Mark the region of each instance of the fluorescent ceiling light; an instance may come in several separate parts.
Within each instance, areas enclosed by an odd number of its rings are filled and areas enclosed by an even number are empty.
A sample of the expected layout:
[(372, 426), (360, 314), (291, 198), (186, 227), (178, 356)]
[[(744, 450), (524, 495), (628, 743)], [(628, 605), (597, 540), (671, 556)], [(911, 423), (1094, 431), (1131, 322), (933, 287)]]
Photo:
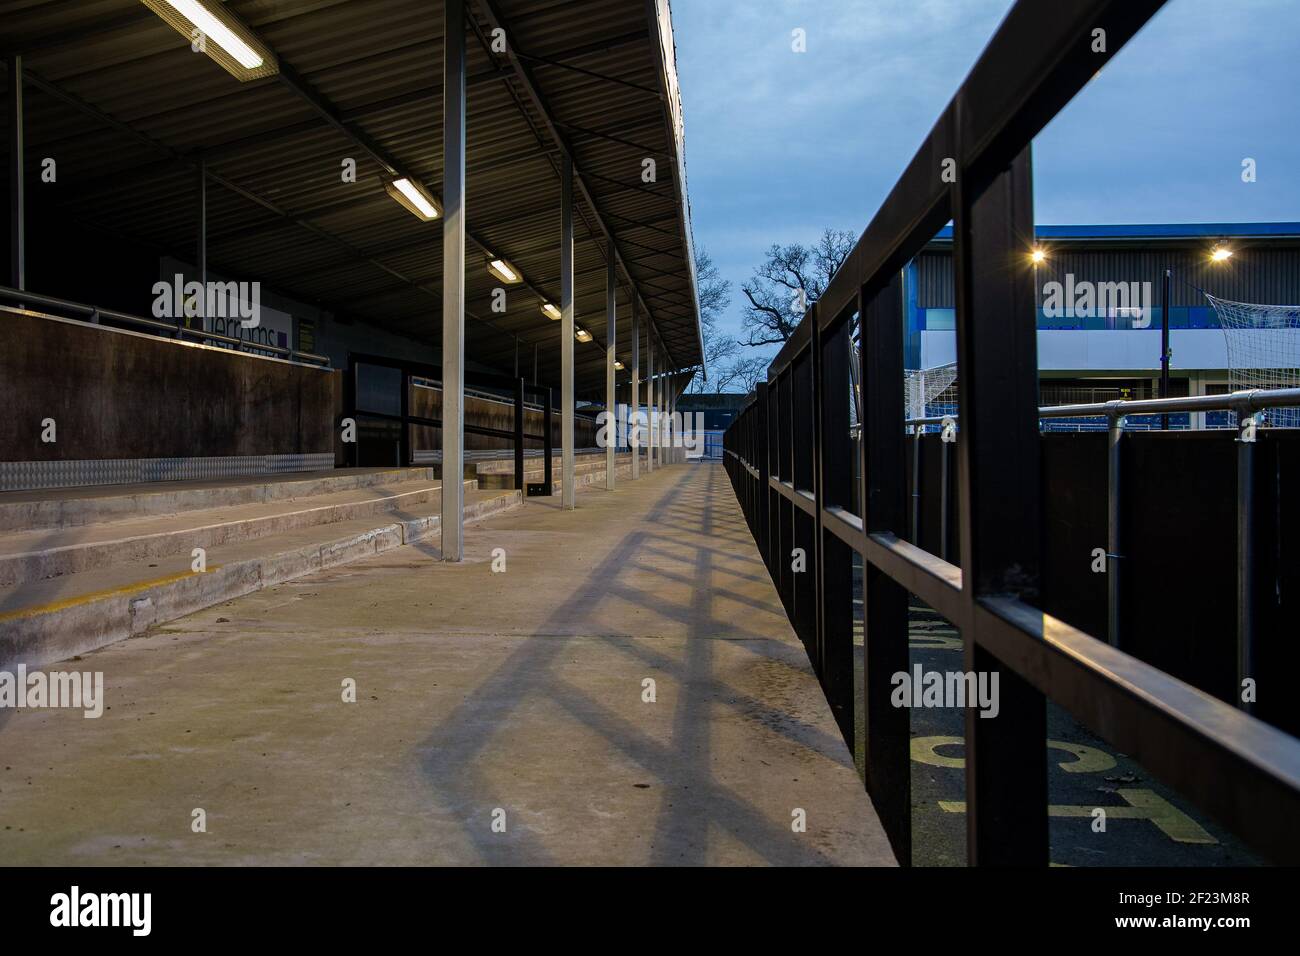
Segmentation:
[(503, 259), (495, 258), (489, 261), (488, 268), (491, 273), (502, 281), (512, 285), (521, 282), (522, 278), (510, 263)]
[(559, 320), (562, 316), (561, 310), (550, 302), (544, 302), (541, 307), (542, 313), (552, 320)]
[(278, 73), (278, 62), (267, 46), (223, 4), (208, 0), (141, 0), (146, 5), (192, 44), (201, 36), (203, 52), (242, 82)]
[(390, 196), (423, 221), (431, 221), (441, 216), (441, 209), (437, 202), (410, 178), (402, 177), (385, 184)]
[(592, 341), (592, 336), (590, 332), (580, 327), (576, 327), (575, 336), (578, 341), (584, 343)]

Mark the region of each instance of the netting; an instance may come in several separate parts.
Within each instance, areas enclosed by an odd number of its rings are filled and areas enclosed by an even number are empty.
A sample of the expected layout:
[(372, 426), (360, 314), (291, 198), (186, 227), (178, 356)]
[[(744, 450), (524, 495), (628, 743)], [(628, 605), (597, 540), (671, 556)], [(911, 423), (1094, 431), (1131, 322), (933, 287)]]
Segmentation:
[[(1226, 338), (1230, 385), (1233, 390), (1292, 388), (1300, 387), (1300, 307), (1241, 303), (1219, 299), (1206, 293), (1206, 297), (1216, 311)], [(1268, 408), (1264, 414), (1267, 425), (1275, 427), (1300, 427), (1300, 408)]]
[(950, 414), (956, 411), (956, 388), (957, 366), (955, 362), (926, 369), (909, 369), (904, 372), (906, 415), (908, 419)]

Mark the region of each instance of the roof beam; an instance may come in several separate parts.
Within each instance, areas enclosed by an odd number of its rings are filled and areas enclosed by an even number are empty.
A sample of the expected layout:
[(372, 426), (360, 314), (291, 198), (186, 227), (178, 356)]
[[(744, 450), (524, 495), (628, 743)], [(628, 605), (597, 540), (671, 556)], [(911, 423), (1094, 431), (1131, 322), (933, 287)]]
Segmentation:
[[(209, 180), (278, 216), (283, 222), (297, 226), (345, 249), (358, 261), (370, 264), (409, 287), (440, 299), (440, 294), (427, 285), (409, 277), (372, 257), (350, 242), (319, 227), (278, 206), (273, 202), (207, 169), (206, 174)], [(36, 75), (28, 73), (25, 78), (46, 92), (105, 124), (118, 129), (141, 142), (168, 155), (177, 162), (196, 170), (202, 168), (199, 160), (189, 157), (133, 128), (75, 95)], [(467, 311), (466, 315), (496, 331), (501, 332), (493, 322)]]
[[(627, 284), (635, 291), (657, 339), (663, 341), (653, 314), (640, 294), (637, 282), (627, 268), (611, 229), (607, 225), (601, 208), (588, 185), (571, 145), (557, 126), (548, 103), (539, 88), (528, 65), (524, 62), (509, 43), (504, 54), (489, 53), (494, 59), (503, 55), (513, 68), (513, 74), (505, 81), (518, 83), (523, 89), (551, 138), (560, 150), (571, 161), (574, 184), (585, 205), (590, 209), (613, 257)], [(475, 5), (490, 29), (502, 29), (508, 37), (512, 35), (508, 23), (501, 15), (494, 0), (474, 0)], [(677, 364), (670, 351), (665, 347), (665, 353), (671, 362)]]
[[(403, 171), (403, 166), (381, 146), (353, 124), (344, 120), (341, 111), (290, 66), (285, 60), (281, 59), (278, 77), (281, 83), (303, 99), (331, 125), (364, 151), (390, 175), (410, 175)], [(547, 301), (557, 301), (551, 296), (521, 275), (523, 286), (539, 297)], [(485, 251), (498, 251), (466, 228), (466, 238)]]

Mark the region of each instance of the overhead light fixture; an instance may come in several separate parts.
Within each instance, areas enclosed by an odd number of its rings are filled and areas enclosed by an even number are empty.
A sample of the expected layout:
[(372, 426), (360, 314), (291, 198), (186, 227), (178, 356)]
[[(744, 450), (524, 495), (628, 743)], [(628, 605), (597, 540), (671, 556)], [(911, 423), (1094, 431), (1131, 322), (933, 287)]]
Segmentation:
[(590, 332), (580, 327), (576, 327), (575, 334), (577, 341), (585, 343), (591, 342), (593, 337)]
[(145, 5), (185, 38), (193, 46), (198, 43), (202, 51), (238, 80), (244, 82), (279, 73), (277, 58), (264, 43), (223, 4), (207, 0), (141, 0)]
[(442, 213), (440, 205), (424, 188), (408, 177), (401, 177), (386, 183), (386, 190), (391, 197), (413, 214), (424, 221), (431, 221), (438, 218)]
[(541, 306), (541, 312), (548, 318), (552, 320), (559, 320), (562, 316), (561, 310), (553, 304), (549, 302), (544, 302)]
[(1045, 261), (1047, 257), (1045, 251), (1039, 248), (1032, 249), (1030, 256), (1031, 260), (1035, 265), (1040, 264)]
[(625, 367), (621, 361), (615, 360), (614, 364), (614, 368), (619, 371), (624, 370)]
[(1223, 246), (1219, 246), (1214, 249), (1211, 255), (1212, 262), (1222, 262), (1232, 257), (1233, 253), (1231, 249)]
[(502, 258), (493, 258), (488, 261), (488, 269), (495, 277), (508, 284), (516, 284), (522, 282), (522, 277), (512, 264)]

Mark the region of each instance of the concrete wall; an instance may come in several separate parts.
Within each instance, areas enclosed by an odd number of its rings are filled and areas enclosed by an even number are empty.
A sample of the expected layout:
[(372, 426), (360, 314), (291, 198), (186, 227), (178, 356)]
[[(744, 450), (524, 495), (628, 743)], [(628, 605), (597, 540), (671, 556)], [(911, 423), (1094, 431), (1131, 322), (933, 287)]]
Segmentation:
[[(334, 372), (141, 334), (69, 321), (6, 314), (0, 318), (0, 401), (6, 412), (0, 419), (0, 461), (50, 461), (284, 455), (334, 452), (334, 422), (341, 403), (341, 375)], [(42, 442), (42, 420), (56, 421), (57, 441)]]

